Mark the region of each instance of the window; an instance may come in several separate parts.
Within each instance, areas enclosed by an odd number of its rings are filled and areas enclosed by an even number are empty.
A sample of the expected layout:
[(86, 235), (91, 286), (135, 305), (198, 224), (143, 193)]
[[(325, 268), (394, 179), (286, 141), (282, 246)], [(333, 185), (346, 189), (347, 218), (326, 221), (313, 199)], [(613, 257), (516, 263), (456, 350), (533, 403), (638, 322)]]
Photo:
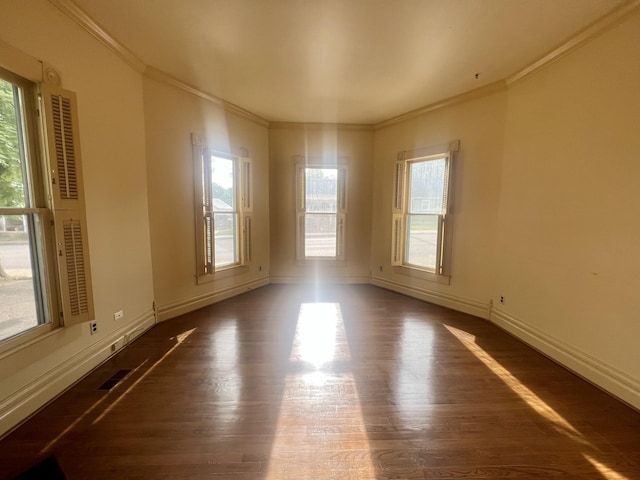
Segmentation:
[(198, 233), (197, 250), (198, 278), (205, 281), (212, 279), (214, 273), (249, 264), (251, 254), (251, 213), (252, 209), (251, 164), (249, 158), (242, 158), (216, 152), (208, 148), (203, 148), (196, 144), (194, 148), (196, 152), (196, 188), (197, 206), (196, 225)]
[[(61, 324), (66, 325), (93, 319), (93, 307), (82, 190), (80, 154), (77, 144), (77, 125), (74, 94), (46, 85), (40, 85), (0, 68), (0, 306), (0, 342), (18, 336), (39, 334)], [(43, 122), (38, 130), (38, 110)]]
[(301, 162), (297, 164), (297, 256), (298, 260), (307, 259), (325, 259), (344, 260), (344, 237), (346, 213), (346, 166), (342, 165), (309, 164)]
[(402, 266), (438, 275), (448, 275), (450, 215), (450, 176), (452, 155), (458, 148), (458, 142), (452, 142), (449, 150), (436, 153), (429, 153), (438, 150), (434, 148), (420, 152), (404, 152), (400, 155), (401, 159), (396, 162), (392, 234), (392, 265)]

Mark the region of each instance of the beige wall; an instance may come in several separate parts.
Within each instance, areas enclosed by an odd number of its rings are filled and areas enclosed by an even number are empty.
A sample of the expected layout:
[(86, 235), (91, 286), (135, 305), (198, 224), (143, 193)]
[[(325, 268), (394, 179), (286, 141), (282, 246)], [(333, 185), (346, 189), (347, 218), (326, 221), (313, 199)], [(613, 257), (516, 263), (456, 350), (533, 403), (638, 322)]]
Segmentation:
[(492, 289), (493, 300), (504, 294), (507, 303), (497, 306), (495, 320), (595, 381), (640, 407), (640, 358), (638, 346), (640, 301), (639, 286), (640, 258), (640, 14), (628, 21), (509, 89), (504, 161), (496, 245), (497, 279)]
[[(151, 307), (154, 297), (164, 319), (269, 282), (315, 280), (318, 269), (295, 262), (294, 155), (317, 157), (328, 151), (349, 161), (346, 263), (319, 271), (326, 280), (371, 282), (490, 319), (640, 409), (640, 364), (635, 343), (640, 336), (638, 282), (640, 267), (640, 198), (638, 192), (640, 137), (637, 133), (640, 122), (640, 16), (634, 17), (560, 60), (504, 90), (426, 113), (383, 128), (275, 124), (268, 127), (215, 104), (140, 75), (45, 0), (0, 1), (0, 38), (31, 56), (51, 63), (62, 75), (64, 87), (77, 92), (98, 335), (90, 336), (87, 324), (59, 329), (26, 347), (0, 354), (0, 435), (107, 357), (113, 344), (120, 346), (154, 323)], [(390, 266), (392, 166), (398, 152), (450, 142), (453, 138), (462, 141), (455, 168), (452, 275), (449, 286), (396, 273)], [(253, 262), (248, 272), (202, 285), (196, 285), (191, 132), (198, 132), (213, 148), (238, 154), (247, 149), (254, 163)], [(112, 314), (124, 308), (125, 318), (114, 323)]]
[[(144, 97), (148, 162), (149, 202), (155, 295), (161, 319), (166, 319), (226, 297), (268, 283), (269, 259), (269, 211), (268, 132), (266, 127), (238, 114), (226, 112), (221, 106), (155, 80), (144, 79)], [(194, 208), (194, 185), (191, 137), (191, 132), (200, 134), (203, 144), (219, 151), (242, 156), (245, 150), (252, 160), (254, 205), (252, 221), (252, 262), (247, 272), (198, 285), (196, 279)]]
[[(153, 323), (152, 303), (153, 293), (147, 200), (143, 105), (141, 77), (98, 42), (45, 0), (0, 1), (0, 37), (7, 43), (36, 59), (48, 62), (61, 74), (63, 87), (76, 92), (79, 110), (79, 124), (83, 162), (91, 266), (98, 333), (91, 336), (87, 323), (59, 329), (24, 348), (3, 353), (0, 357), (0, 434), (28, 415), (106, 358), (111, 352), (111, 345), (117, 342), (119, 346)], [(124, 318), (115, 323), (112, 313), (124, 309)]]
[[(375, 133), (375, 171), (373, 205), (373, 229), (372, 266), (373, 283), (480, 316), (487, 317), (494, 270), (494, 247), (500, 184), (504, 127), (506, 111), (506, 91), (499, 92), (424, 114), (414, 118), (379, 129)], [(450, 285), (442, 284), (401, 273), (400, 269), (391, 267), (391, 237), (394, 166), (398, 152), (445, 144), (455, 139), (460, 140), (460, 150), (455, 159), (453, 174), (453, 237)]]
[[(273, 124), (269, 133), (271, 228), (271, 281), (276, 282), (331, 280), (346, 282), (367, 282), (369, 276), (371, 233), (371, 208), (373, 165), (373, 133), (370, 127), (323, 125), (286, 124)], [(348, 165), (347, 184), (347, 203), (345, 259), (344, 264), (336, 265), (323, 261), (296, 262), (295, 201), (295, 156), (318, 158), (343, 158)]]

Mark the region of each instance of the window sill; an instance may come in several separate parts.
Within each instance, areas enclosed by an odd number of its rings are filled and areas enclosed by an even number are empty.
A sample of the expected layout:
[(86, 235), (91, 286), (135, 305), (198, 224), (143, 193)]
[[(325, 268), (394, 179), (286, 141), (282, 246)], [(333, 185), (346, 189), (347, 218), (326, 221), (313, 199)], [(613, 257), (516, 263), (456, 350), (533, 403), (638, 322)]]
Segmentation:
[(450, 281), (451, 277), (448, 275), (439, 275), (433, 272), (428, 271), (413, 267), (405, 266), (393, 266), (393, 272), (399, 274), (405, 275), (410, 277), (437, 283), (446, 285), (450, 285)]
[(319, 265), (333, 267), (346, 266), (346, 260), (333, 257), (307, 257), (309, 258), (296, 259), (296, 266)]
[(232, 277), (238, 275), (244, 274), (249, 272), (249, 265), (232, 265), (218, 270), (212, 274), (201, 275), (197, 276), (197, 284), (204, 284), (223, 279)]
[(19, 351), (24, 349), (49, 337), (57, 334), (64, 329), (60, 326), (47, 323), (48, 324), (39, 325), (16, 335), (0, 341), (0, 360), (10, 356)]

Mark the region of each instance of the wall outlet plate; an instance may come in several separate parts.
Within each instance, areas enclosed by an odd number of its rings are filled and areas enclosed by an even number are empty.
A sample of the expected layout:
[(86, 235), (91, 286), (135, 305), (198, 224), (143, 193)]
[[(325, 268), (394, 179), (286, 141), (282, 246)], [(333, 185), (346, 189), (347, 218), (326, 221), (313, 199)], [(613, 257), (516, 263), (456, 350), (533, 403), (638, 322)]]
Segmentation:
[(120, 310), (116, 312), (113, 315), (114, 320), (116, 321), (124, 317), (124, 311), (122, 310)]

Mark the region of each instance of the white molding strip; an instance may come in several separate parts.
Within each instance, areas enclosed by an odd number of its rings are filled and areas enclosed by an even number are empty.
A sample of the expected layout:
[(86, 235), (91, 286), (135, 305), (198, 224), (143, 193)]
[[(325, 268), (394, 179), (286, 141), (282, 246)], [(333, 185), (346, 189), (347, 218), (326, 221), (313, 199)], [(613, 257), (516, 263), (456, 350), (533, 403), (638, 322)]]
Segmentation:
[(143, 73), (146, 67), (145, 63), (125, 46), (105, 30), (77, 5), (71, 0), (48, 0), (55, 6), (84, 29), (116, 54), (130, 66), (139, 73)]
[(274, 121), (269, 123), (269, 129), (276, 129), (301, 130), (328, 130), (330, 131), (335, 130), (344, 131), (342, 130), (351, 131), (373, 131), (375, 127), (371, 124), (362, 124), (340, 123), (324, 123), (312, 122), (308, 123), (302, 122), (292, 122)]
[(48, 0), (54, 5), (109, 49), (140, 74), (175, 87), (200, 98), (220, 106), (226, 111), (240, 115), (264, 126), (269, 126), (268, 121), (246, 110), (223, 99), (202, 91), (179, 80), (160, 70), (146, 64), (123, 44), (110, 34), (75, 3), (71, 0)]
[(246, 292), (269, 284), (269, 276), (264, 276), (257, 279), (210, 292), (190, 298), (181, 300), (165, 305), (158, 306), (158, 317), (159, 321), (165, 321), (178, 316), (198, 309), (221, 301)]
[(149, 310), (126, 325), (103, 338), (53, 367), (17, 391), (10, 394), (0, 400), (0, 438), (16, 427), (71, 387), (121, 349), (155, 324), (154, 310)]
[(260, 117), (245, 109), (216, 96), (202, 91), (197, 88), (187, 84), (156, 68), (148, 65), (144, 71), (144, 76), (149, 78), (174, 87), (220, 107), (230, 113), (234, 113), (250, 120), (262, 126), (268, 127), (270, 125), (268, 121)]
[(479, 98), (487, 96), (494, 93), (506, 90), (506, 84), (504, 80), (500, 80), (489, 84), (445, 99), (419, 108), (392, 118), (378, 123), (374, 125), (374, 129), (377, 130), (416, 118), (424, 114), (469, 101)]
[(377, 276), (372, 276), (369, 282), (373, 285), (407, 295), (408, 296), (422, 300), (485, 319), (489, 319), (490, 309), (490, 304), (472, 299), (462, 297), (408, 285), (389, 280), (385, 278)]
[(635, 378), (563, 341), (556, 338), (494, 307), (489, 320), (496, 325), (586, 380), (604, 390), (640, 411), (640, 379)]
[(536, 72), (547, 65), (572, 52), (619, 24), (632, 15), (640, 12), (640, 0), (627, 0), (618, 7), (581, 30), (557, 47), (542, 57), (518, 72), (512, 75), (506, 79), (506, 84), (510, 86), (515, 83)]

